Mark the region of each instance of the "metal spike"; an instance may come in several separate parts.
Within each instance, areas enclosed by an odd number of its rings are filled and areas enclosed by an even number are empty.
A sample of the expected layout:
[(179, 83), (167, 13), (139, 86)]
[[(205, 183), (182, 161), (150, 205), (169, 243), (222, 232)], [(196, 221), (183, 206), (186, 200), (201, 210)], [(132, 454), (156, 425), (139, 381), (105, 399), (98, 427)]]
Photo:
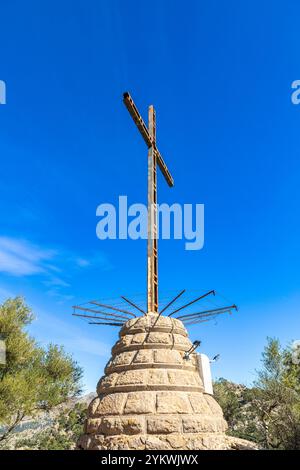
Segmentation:
[(236, 309), (238, 308), (234, 305), (230, 306), (222, 307), (214, 309), (206, 310), (199, 312), (191, 314), (188, 314), (177, 317), (175, 318), (182, 319), (188, 319), (199, 316), (206, 316), (213, 315), (214, 313), (218, 314), (219, 313), (224, 313), (234, 308)]
[(174, 298), (159, 312), (159, 316), (173, 304), (185, 291), (185, 289), (183, 290)]
[(131, 305), (145, 315), (146, 315), (146, 312), (136, 305), (131, 301), (125, 297), (123, 296), (120, 297), (127, 302), (127, 303)]
[[(111, 318), (99, 316), (95, 316), (89, 315), (79, 314), (73, 313), (72, 316), (75, 316), (84, 318), (88, 318), (104, 320), (112, 320)], [(120, 322), (122, 321), (118, 319), (115, 320), (119, 320)], [(124, 322), (122, 322), (122, 323), (126, 323)]]
[(79, 310), (90, 312), (96, 314), (102, 314), (113, 317), (114, 318), (121, 318), (127, 320), (129, 320), (129, 318), (124, 316), (125, 315), (120, 315), (113, 313), (109, 312), (105, 312), (93, 309), (92, 309), (85, 307), (78, 306), (74, 306), (73, 308)]
[(105, 308), (109, 309), (123, 313), (126, 313), (128, 315), (132, 315), (130, 316), (136, 317), (136, 315), (134, 313), (115, 307), (99, 303), (96, 301), (91, 301), (88, 303), (92, 304)]
[(188, 303), (174, 311), (169, 314), (168, 316), (171, 316), (180, 311), (195, 303), (200, 300), (211, 294), (215, 295), (215, 291), (213, 289), (205, 294)]
[(123, 326), (124, 323), (117, 323), (111, 322), (113, 323), (96, 322), (89, 322), (89, 324), (98, 325), (102, 325), (117, 326)]

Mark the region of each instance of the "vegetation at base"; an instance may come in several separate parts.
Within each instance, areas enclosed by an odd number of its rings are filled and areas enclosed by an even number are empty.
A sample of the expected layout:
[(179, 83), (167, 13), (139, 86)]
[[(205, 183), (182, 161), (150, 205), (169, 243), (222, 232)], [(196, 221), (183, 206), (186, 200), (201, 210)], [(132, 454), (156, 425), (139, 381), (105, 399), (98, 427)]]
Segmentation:
[(63, 410), (55, 420), (53, 424), (50, 428), (41, 431), (30, 438), (17, 440), (15, 448), (18, 449), (51, 450), (73, 450), (79, 437), (83, 433), (84, 423), (87, 412), (87, 405), (82, 403), (76, 403), (73, 409), (67, 411)]
[(74, 360), (59, 346), (51, 344), (45, 348), (41, 347), (28, 333), (27, 328), (33, 320), (33, 314), (21, 297), (6, 300), (0, 307), (0, 337), (5, 342), (6, 350), (6, 364), (0, 364), (0, 446), (6, 441), (23, 421), (25, 417), (37, 415), (41, 411), (48, 411), (65, 402), (72, 397), (78, 396), (81, 392), (81, 384), (82, 370)]
[(282, 348), (277, 339), (269, 338), (262, 356), (262, 368), (257, 373), (257, 377), (251, 389), (241, 385), (235, 384), (223, 378), (219, 379), (214, 385), (215, 397), (221, 406), (229, 427), (228, 433), (234, 436), (254, 441), (266, 449), (300, 450), (300, 364), (293, 364), (291, 348)]

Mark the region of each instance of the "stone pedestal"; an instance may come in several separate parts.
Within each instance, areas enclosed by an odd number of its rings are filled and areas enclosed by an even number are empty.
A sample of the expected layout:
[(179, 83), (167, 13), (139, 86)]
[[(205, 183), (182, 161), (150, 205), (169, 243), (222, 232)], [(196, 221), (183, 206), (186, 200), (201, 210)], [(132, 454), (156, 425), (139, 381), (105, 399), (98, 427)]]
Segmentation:
[(105, 369), (105, 375), (100, 380), (97, 387), (98, 396), (91, 403), (88, 410), (88, 417), (85, 424), (85, 434), (79, 439), (78, 448), (90, 450), (111, 449), (121, 450), (134, 449), (228, 449), (238, 445), (238, 440), (243, 447), (243, 441), (227, 437), (225, 433), (227, 426), (220, 407), (212, 396), (203, 393), (203, 387), (197, 367), (196, 357), (193, 353), (188, 360), (183, 359), (184, 353), (192, 346), (182, 322), (174, 318), (150, 314), (128, 321), (120, 331), (120, 338), (112, 350), (112, 356)]

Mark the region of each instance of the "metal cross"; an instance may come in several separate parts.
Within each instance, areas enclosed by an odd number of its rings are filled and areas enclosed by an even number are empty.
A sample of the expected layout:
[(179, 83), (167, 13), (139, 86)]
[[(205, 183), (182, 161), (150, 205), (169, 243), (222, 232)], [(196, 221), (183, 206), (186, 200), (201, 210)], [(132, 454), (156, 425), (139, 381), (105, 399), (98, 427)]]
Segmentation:
[(158, 313), (158, 256), (157, 233), (157, 175), (156, 171), (157, 163), (167, 182), (170, 187), (174, 186), (174, 181), (156, 145), (156, 119), (154, 107), (151, 105), (148, 110), (148, 128), (142, 118), (129, 93), (127, 91), (123, 96), (123, 101), (140, 132), (148, 148), (148, 235), (147, 258), (147, 313)]

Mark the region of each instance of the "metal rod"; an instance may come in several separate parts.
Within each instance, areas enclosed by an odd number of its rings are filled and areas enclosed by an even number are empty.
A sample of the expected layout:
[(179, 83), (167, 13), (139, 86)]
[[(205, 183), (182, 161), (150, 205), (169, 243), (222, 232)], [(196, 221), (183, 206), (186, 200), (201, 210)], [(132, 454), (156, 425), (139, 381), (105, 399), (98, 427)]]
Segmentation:
[(214, 318), (209, 318), (207, 319), (202, 320), (191, 322), (184, 322), (185, 327), (186, 326), (189, 326), (197, 323), (201, 323), (210, 321)]
[(147, 257), (147, 313), (158, 313), (158, 251), (157, 228), (157, 173), (156, 169), (157, 165), (157, 159), (154, 153), (154, 147), (156, 140), (156, 114), (153, 106), (149, 106), (148, 115), (148, 122), (149, 132), (153, 145), (148, 150), (148, 222)]
[[(79, 314), (73, 313), (72, 316), (76, 316), (86, 318), (98, 319), (103, 320), (113, 320), (113, 318), (99, 316), (95, 316), (89, 315)], [(122, 321), (122, 320), (117, 318), (116, 320), (118, 321)]]
[(102, 314), (113, 317), (117, 318), (121, 318), (127, 320), (130, 318), (123, 316), (125, 315), (119, 315), (109, 312), (107, 312), (99, 311), (85, 307), (77, 306), (73, 306), (74, 309), (76, 309), (89, 312), (98, 314)]
[(127, 302), (127, 303), (131, 305), (145, 315), (146, 315), (146, 312), (136, 305), (131, 301), (126, 298), (127, 297), (121, 296), (121, 298)]
[(205, 294), (188, 303), (174, 311), (169, 314), (168, 316), (171, 316), (176, 313), (191, 305), (200, 300), (211, 294), (215, 295), (215, 291), (213, 289)]
[(207, 314), (209, 315), (215, 313), (222, 313), (223, 311), (227, 311), (233, 309), (237, 309), (236, 305), (234, 305), (230, 306), (222, 307), (214, 309), (206, 310), (200, 312), (189, 314), (179, 316), (178, 319), (185, 319), (193, 317), (196, 317), (200, 315), (203, 316), (207, 316), (203, 314)]
[(185, 291), (185, 289), (183, 290), (167, 304), (159, 313), (159, 316), (173, 304)]
[(126, 310), (120, 309), (116, 307), (111, 306), (99, 303), (96, 301), (90, 301), (89, 303), (102, 307), (106, 308), (123, 313), (125, 313), (134, 317), (136, 317), (137, 316), (133, 313)]
[(89, 322), (89, 324), (98, 325), (103, 325), (118, 326), (123, 326), (124, 323), (112, 323), (96, 322)]
[[(214, 314), (216, 315), (213, 315), (209, 318), (202, 319), (202, 318), (192, 320), (188, 321), (185, 321), (184, 324), (186, 326), (188, 326), (196, 324), (210, 321), (214, 319), (218, 314)], [(223, 313), (227, 313), (225, 312), (220, 312)]]

